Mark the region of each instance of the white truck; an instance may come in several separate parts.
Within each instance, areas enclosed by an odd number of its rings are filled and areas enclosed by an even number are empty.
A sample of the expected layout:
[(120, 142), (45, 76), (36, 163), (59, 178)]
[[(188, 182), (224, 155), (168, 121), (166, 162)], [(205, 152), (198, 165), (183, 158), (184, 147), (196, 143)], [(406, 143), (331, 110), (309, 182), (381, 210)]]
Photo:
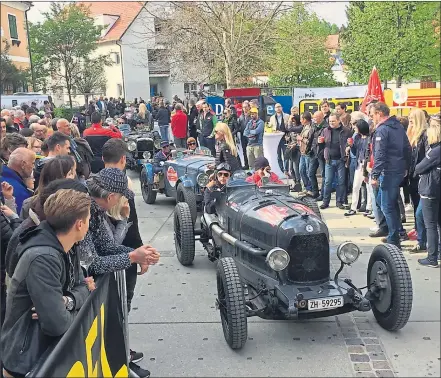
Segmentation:
[(16, 93), (12, 95), (4, 95), (0, 96), (0, 109), (6, 109), (4, 108), (10, 109), (16, 106), (20, 106), (26, 104), (30, 106), (32, 102), (35, 102), (38, 110), (44, 105), (44, 101), (48, 100), (48, 96), (40, 93), (35, 93), (29, 92), (31, 93)]

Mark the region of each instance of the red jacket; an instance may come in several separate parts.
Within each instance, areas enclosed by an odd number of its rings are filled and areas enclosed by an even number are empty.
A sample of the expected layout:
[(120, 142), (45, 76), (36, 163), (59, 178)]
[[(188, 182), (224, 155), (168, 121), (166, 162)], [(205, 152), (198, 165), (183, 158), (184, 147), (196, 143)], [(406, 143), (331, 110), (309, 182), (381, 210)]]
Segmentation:
[[(253, 183), (260, 187), (262, 186), (262, 179), (260, 175), (256, 172), (251, 176), (249, 176), (246, 180), (246, 182)], [(278, 177), (275, 173), (271, 172), (269, 179), (270, 183), (280, 184), (284, 184)]]
[(177, 110), (175, 114), (172, 118), (171, 121), (171, 125), (173, 136), (177, 138), (187, 138), (187, 129), (188, 121), (187, 116), (183, 111), (179, 110)]

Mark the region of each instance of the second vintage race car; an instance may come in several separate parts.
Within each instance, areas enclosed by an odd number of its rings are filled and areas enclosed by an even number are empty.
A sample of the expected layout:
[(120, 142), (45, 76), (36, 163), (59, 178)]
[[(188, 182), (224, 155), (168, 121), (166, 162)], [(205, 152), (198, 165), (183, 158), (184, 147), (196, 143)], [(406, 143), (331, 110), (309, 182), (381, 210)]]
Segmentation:
[(246, 173), (238, 170), (227, 183), (225, 192), (218, 192), (215, 200), (216, 214), (202, 214), (200, 228), (195, 229), (187, 203), (178, 203), (175, 208), (174, 221), (175, 246), (178, 259), (183, 266), (192, 264), (195, 257), (195, 239), (201, 242), (211, 261), (217, 261), (217, 306), (220, 312), (224, 336), (231, 349), (240, 349), (247, 341), (247, 317), (257, 316), (264, 319), (283, 320), (296, 320), (331, 316), (354, 311), (372, 311), (379, 324), (384, 328), (391, 331), (400, 329), (406, 325), (411, 312), (413, 297), (412, 282), (407, 262), (400, 250), (394, 246), (386, 244), (375, 247), (370, 257), (367, 272), (367, 286), (359, 288), (349, 279), (340, 279), (339, 275), (345, 266), (355, 263), (361, 252), (357, 245), (349, 241), (339, 245), (336, 252), (341, 264), (335, 275), (331, 275), (329, 231), (321, 216), (315, 200), (308, 196), (295, 198), (289, 195), (289, 187), (282, 185), (265, 185), (260, 188), (245, 181)]
[(163, 171), (155, 174), (155, 164), (152, 159), (144, 163), (141, 172), (140, 178), (142, 195), (144, 200), (147, 204), (154, 204), (158, 193), (175, 198), (177, 202), (185, 202), (188, 204), (193, 222), (196, 220), (197, 212), (203, 200), (203, 189), (208, 182), (209, 176), (213, 172), (208, 166), (214, 164), (215, 160), (208, 149), (198, 148), (194, 151), (184, 150), (176, 150), (172, 151), (172, 158), (161, 165)]

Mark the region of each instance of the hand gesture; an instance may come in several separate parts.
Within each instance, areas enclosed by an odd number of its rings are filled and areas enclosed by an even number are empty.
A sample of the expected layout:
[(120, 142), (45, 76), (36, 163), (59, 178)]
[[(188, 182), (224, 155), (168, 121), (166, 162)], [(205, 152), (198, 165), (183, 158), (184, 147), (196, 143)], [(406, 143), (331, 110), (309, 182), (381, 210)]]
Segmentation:
[(160, 254), (158, 253), (156, 249), (150, 246), (142, 246), (129, 253), (129, 258), (132, 263), (136, 263), (142, 265), (149, 265), (156, 264), (159, 259)]
[(9, 200), (13, 198), (13, 193), (14, 189), (12, 185), (10, 185), (7, 181), (6, 183), (5, 181), (1, 183), (1, 187), (2, 193), (4, 198)]
[(1, 210), (5, 216), (9, 218), (13, 216), (15, 214), (10, 208), (5, 205), (1, 205)]
[(149, 265), (147, 264), (140, 264), (140, 268), (141, 268), (140, 272), (136, 273), (139, 275), (142, 275), (146, 273), (148, 270)]
[(129, 218), (130, 212), (130, 207), (128, 202), (127, 200), (121, 208), (120, 213), (120, 215), (124, 218)]

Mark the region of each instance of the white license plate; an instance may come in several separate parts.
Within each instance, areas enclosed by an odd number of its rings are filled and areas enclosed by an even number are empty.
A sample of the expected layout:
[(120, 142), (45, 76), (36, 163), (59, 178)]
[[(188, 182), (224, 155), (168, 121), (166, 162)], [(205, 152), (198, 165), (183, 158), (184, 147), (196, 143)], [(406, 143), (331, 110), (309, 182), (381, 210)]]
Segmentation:
[(342, 296), (336, 296), (338, 297), (319, 298), (321, 299), (308, 300), (308, 309), (311, 310), (323, 310), (336, 308), (341, 307), (344, 305), (344, 301)]

